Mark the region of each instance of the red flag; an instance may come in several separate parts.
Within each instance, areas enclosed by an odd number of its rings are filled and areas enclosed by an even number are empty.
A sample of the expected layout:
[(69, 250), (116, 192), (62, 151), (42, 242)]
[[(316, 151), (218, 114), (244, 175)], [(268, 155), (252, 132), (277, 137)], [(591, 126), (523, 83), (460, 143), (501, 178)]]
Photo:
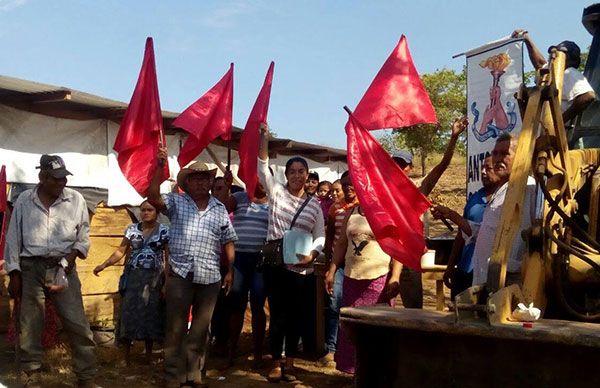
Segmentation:
[(348, 163), (352, 181), (361, 206), (377, 240), (383, 250), (392, 257), (413, 269), (420, 269), (420, 259), (425, 250), (425, 241), (423, 237), (423, 226), (420, 216), (431, 206), (427, 199), (368, 131), (350, 114), (350, 119), (346, 126)]
[(398, 44), (377, 75), (361, 100), (346, 126), (349, 169), (353, 183), (362, 207), (377, 240), (387, 254), (411, 268), (420, 269), (420, 258), (425, 250), (425, 244), (421, 217), (430, 205), (428, 200), (398, 166), (367, 130), (402, 127), (423, 123), (437, 123), (435, 112), (414, 65), (409, 50), (404, 34)]
[[(131, 99), (121, 123), (113, 148), (118, 154), (118, 161), (123, 174), (129, 182), (141, 196), (145, 196), (153, 174), (154, 168), (157, 164), (157, 157), (159, 143), (164, 144), (163, 125), (158, 89), (152, 38), (148, 37), (146, 41), (144, 57), (138, 80)], [(163, 166), (163, 181), (169, 177), (168, 163)]]
[(372, 130), (376, 129), (404, 127), (422, 123), (437, 123), (437, 116), (413, 62), (405, 36), (403, 34), (398, 44), (386, 61), (365, 93), (354, 112), (355, 117), (367, 129)]
[(178, 160), (181, 167), (185, 166), (197, 156), (215, 139), (220, 136), (224, 140), (230, 140), (232, 128), (233, 88), (233, 72), (234, 66), (232, 62), (229, 70), (218, 83), (184, 111), (177, 118), (173, 123), (173, 126), (181, 128), (187, 131), (189, 135), (179, 153)]
[[(7, 214), (7, 186), (5, 166), (3, 164), (0, 169), (0, 258), (4, 257), (5, 236), (8, 223)], [(0, 265), (0, 270), (2, 270), (2, 265)]]
[(249, 198), (253, 196), (258, 179), (257, 174), (257, 161), (260, 143), (260, 137), (259, 128), (260, 124), (267, 121), (274, 66), (274, 62), (271, 62), (262, 87), (255, 102), (241, 137), (238, 151), (240, 160), (238, 175), (245, 184)]

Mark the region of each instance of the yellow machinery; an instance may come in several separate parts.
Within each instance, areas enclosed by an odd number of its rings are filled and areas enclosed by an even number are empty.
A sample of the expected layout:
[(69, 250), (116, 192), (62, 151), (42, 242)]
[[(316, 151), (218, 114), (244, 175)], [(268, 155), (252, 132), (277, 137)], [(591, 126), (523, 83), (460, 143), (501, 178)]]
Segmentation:
[[(356, 386), (364, 387), (600, 387), (600, 373), (596, 372), (600, 358), (600, 323), (600, 301), (600, 169), (600, 148), (569, 149), (560, 103), (565, 63), (565, 53), (554, 50), (550, 53), (549, 67), (538, 72), (535, 86), (530, 90), (499, 226), (496, 235), (485, 287), (473, 287), (457, 296), (454, 311), (449, 313), (408, 309), (391, 309), (379, 306), (374, 307), (342, 309), (342, 324), (351, 330), (357, 350)], [(528, 176), (533, 176), (537, 183), (537, 196), (544, 200), (541, 218), (518, 237)], [(584, 23), (594, 36), (587, 67), (600, 72), (600, 27), (600, 4), (584, 9)], [(524, 238), (527, 244), (522, 269), (522, 284), (505, 287), (507, 261), (516, 238)], [(542, 319), (531, 324), (512, 320), (512, 312), (520, 302), (534, 305), (542, 310)], [(583, 134), (573, 136), (578, 144), (600, 146), (600, 113), (581, 120), (599, 123), (595, 129), (584, 128)], [(592, 85), (600, 84), (600, 74), (585, 70)]]
[[(511, 313), (519, 302), (532, 303), (544, 312), (550, 300), (550, 316), (585, 321), (599, 321), (600, 314), (600, 245), (596, 240), (600, 191), (600, 175), (595, 174), (600, 161), (600, 149), (586, 149), (568, 150), (567, 135), (562, 118), (560, 103), (565, 62), (565, 53), (552, 50), (548, 68), (539, 72), (536, 86), (530, 90), (509, 184), (489, 266), (487, 288), (475, 287), (457, 297), (457, 310), (474, 310), (486, 312), (491, 324), (502, 324), (510, 321)], [(544, 198), (543, 217), (521, 236), (517, 236), (528, 177), (531, 173), (535, 177), (538, 188), (538, 195)], [(522, 286), (505, 287), (506, 266), (515, 238), (525, 238), (528, 249), (523, 261)], [(584, 209), (590, 209), (583, 216)]]

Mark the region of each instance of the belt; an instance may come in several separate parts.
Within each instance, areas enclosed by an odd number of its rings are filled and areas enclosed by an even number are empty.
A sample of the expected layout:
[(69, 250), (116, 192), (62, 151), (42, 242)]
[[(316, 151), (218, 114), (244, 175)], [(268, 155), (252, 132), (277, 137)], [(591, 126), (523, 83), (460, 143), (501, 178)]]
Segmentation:
[(43, 260), (45, 263), (47, 268), (51, 268), (59, 265), (60, 260), (65, 257), (63, 256), (52, 256), (48, 257), (36, 256), (33, 256), (29, 257), (21, 257), (21, 260), (36, 260), (34, 261)]

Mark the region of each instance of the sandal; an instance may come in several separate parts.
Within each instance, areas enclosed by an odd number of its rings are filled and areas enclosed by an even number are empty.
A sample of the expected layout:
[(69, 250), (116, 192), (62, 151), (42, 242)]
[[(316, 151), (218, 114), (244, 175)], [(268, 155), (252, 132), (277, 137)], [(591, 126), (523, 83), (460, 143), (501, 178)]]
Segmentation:
[(282, 379), (282, 369), (281, 365), (277, 363), (269, 372), (267, 376), (267, 380), (272, 383), (279, 383)]

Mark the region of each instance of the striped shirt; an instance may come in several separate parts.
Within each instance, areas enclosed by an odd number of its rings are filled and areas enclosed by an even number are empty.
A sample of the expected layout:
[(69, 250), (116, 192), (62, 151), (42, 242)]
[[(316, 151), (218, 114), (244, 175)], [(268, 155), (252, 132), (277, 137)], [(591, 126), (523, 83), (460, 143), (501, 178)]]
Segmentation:
[(241, 252), (259, 252), (265, 243), (268, 229), (268, 210), (269, 208), (268, 203), (260, 204), (251, 202), (246, 192), (239, 192), (232, 195), (236, 201), (236, 207), (233, 213), (233, 226), (239, 239), (235, 243), (235, 250)]
[(221, 281), (220, 266), (220, 259), (222, 246), (229, 242), (233, 242), (238, 239), (232, 226), (225, 206), (211, 195), (205, 211), (200, 211), (194, 201), (188, 194), (169, 193), (161, 195), (166, 207), (164, 212), (170, 220), (169, 261), (171, 270), (178, 275), (185, 278), (191, 271), (193, 275), (193, 283), (202, 284), (212, 284)]
[[(285, 186), (279, 183), (275, 179), (268, 170), (268, 160), (263, 161), (259, 157), (258, 162), (258, 176), (269, 196), (269, 212), (267, 241), (283, 238), (284, 232), (289, 229), (292, 221), (297, 211), (304, 202), (306, 198), (301, 198), (291, 195)], [(313, 234), (313, 243), (311, 249), (318, 252), (322, 251), (325, 240), (324, 223), (322, 211), (319, 203), (317, 199), (312, 197), (309, 201), (296, 220), (293, 229)], [(297, 273), (306, 274), (313, 272), (313, 268), (305, 268), (299, 269), (288, 264), (287, 268)]]
[(332, 254), (335, 246), (341, 235), (341, 229), (344, 221), (349, 211), (358, 205), (358, 200), (350, 204), (346, 204), (343, 200), (339, 202), (335, 202), (333, 206), (331, 206), (329, 213), (330, 217), (334, 218), (334, 224), (335, 232), (332, 245), (331, 244)]

